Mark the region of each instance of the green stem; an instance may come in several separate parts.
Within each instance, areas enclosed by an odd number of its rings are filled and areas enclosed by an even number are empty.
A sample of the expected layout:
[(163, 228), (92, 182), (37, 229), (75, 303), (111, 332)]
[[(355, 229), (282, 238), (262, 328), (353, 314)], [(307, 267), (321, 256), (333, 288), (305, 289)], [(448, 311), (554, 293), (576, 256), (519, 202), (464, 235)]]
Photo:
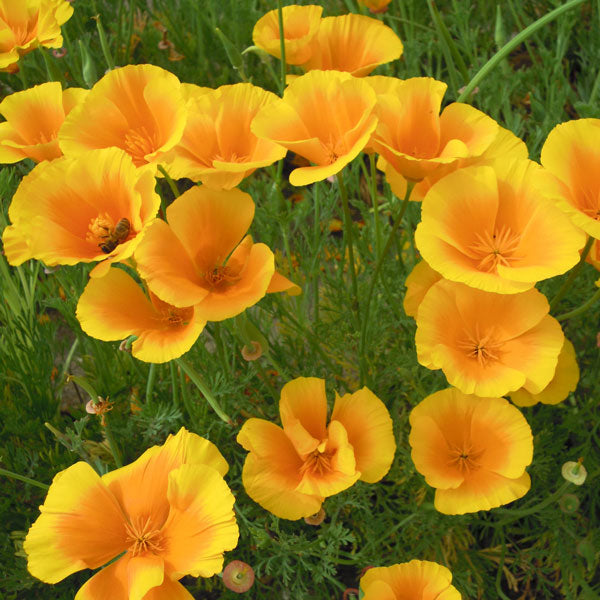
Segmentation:
[(517, 47), (538, 30), (565, 12), (583, 3), (586, 0), (570, 0), (563, 5), (548, 13), (527, 27), (508, 42), (486, 62), (466, 86), (462, 93), (457, 97), (457, 102), (464, 102), (475, 88), (488, 74), (492, 70)]
[(279, 31), (280, 41), (280, 51), (281, 55), (280, 60), (280, 93), (282, 96), (286, 85), (286, 73), (287, 69), (286, 64), (285, 41), (284, 26), (282, 8), (282, 0), (277, 0), (278, 8), (277, 6), (278, 14)]
[(107, 440), (117, 468), (121, 468), (123, 464), (120, 452), (117, 445), (113, 435), (108, 415), (104, 415), (104, 429)]
[(561, 287), (550, 303), (550, 311), (552, 311), (560, 301), (567, 293), (582, 267), (595, 241), (595, 239), (590, 236), (587, 241), (581, 253), (579, 261), (571, 271)]
[(196, 386), (203, 395), (208, 403), (218, 416), (227, 424), (232, 424), (231, 420), (225, 412), (221, 408), (218, 402), (198, 372), (188, 363), (182, 358), (175, 359), (175, 361)]
[[(365, 348), (371, 302), (378, 277), (385, 259), (394, 241), (398, 229), (402, 223), (403, 217), (406, 211), (414, 184), (409, 182), (407, 185), (406, 193), (401, 205), (399, 212), (395, 219), (393, 225), (382, 252), (378, 257), (377, 262), (371, 280), (364, 309), (359, 348), (359, 354), (362, 358), (365, 353)], [(364, 382), (364, 373), (361, 373), (361, 386)]]
[(556, 317), (557, 321), (561, 321), (577, 317), (586, 312), (600, 299), (600, 289), (597, 289), (595, 292), (587, 301), (577, 308), (570, 311), (562, 314)]
[(344, 222), (344, 227), (346, 242), (348, 250), (348, 256), (349, 268), (351, 276), (352, 291), (353, 297), (353, 308), (356, 312), (360, 326), (360, 310), (358, 294), (358, 287), (354, 256), (352, 226), (352, 220), (349, 205), (347, 190), (343, 181), (342, 171), (337, 174), (337, 179), (343, 206)]
[(376, 258), (379, 258), (381, 250), (381, 233), (379, 215), (379, 210), (377, 188), (377, 173), (375, 155), (375, 153), (369, 154), (370, 168), (371, 199), (372, 199), (374, 223), (375, 237), (375, 246), (376, 250), (375, 254)]
[(172, 394), (173, 402), (176, 407), (179, 407), (179, 392), (177, 379), (176, 368), (174, 362), (170, 361), (169, 363)]
[(124, 63), (127, 66), (130, 62), (130, 56), (132, 48), (132, 38), (134, 22), (134, 13), (136, 2), (133, 0), (129, 0), (129, 6), (130, 8), (128, 18), (126, 36), (126, 45)]
[(180, 195), (179, 191), (174, 181), (162, 165), (158, 165), (158, 171), (163, 175), (173, 194), (175, 198), (179, 197)]
[(102, 51), (109, 70), (113, 70), (115, 68), (115, 64), (110, 49), (103, 26), (100, 19), (100, 15), (98, 15), (92, 18), (96, 21), (96, 25), (99, 36)]
[(13, 472), (2, 468), (0, 468), (0, 474), (29, 484), (40, 488), (46, 490), (48, 490), (50, 486), (37, 481), (30, 478)]
[(313, 189), (314, 213), (313, 244), (313, 248), (314, 254), (311, 269), (313, 277), (313, 293), (314, 315), (314, 323), (318, 323), (319, 319), (319, 285), (320, 281), (318, 260), (320, 255), (320, 236), (321, 232), (320, 227), (320, 210), (319, 187), (319, 182), (315, 182)]
[(187, 412), (190, 419), (193, 419), (194, 415), (192, 408), (188, 387), (185, 379), (185, 375), (182, 369), (179, 369), (179, 381), (181, 389), (181, 394), (184, 406)]
[(150, 363), (147, 381), (146, 385), (145, 402), (149, 402), (151, 399), (155, 381), (156, 377), (156, 363)]

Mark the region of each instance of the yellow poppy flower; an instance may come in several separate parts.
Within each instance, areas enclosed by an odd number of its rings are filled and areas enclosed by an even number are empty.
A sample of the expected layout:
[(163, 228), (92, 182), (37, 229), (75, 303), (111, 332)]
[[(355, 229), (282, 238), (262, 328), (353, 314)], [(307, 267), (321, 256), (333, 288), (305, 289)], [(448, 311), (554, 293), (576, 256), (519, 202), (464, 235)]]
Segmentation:
[(360, 586), (364, 593), (363, 600), (461, 600), (461, 595), (451, 583), (453, 574), (445, 567), (435, 562), (416, 560), (414, 559), (407, 563), (396, 564), (389, 567), (377, 567), (371, 568), (360, 578)]
[(433, 185), (422, 202), (422, 219), (415, 233), (415, 241), (421, 254), (428, 264), (445, 278), (487, 291), (506, 294), (513, 294), (532, 288), (536, 282), (565, 273), (578, 262), (587, 237), (551, 202), (555, 187), (546, 171), (534, 162), (506, 159), (496, 162), (494, 167), (466, 167), (449, 174)]
[(462, 393), (454, 387), (434, 393), (427, 397), (412, 410), (409, 418), (411, 427), (409, 440), (412, 450), (411, 455), (416, 468), (436, 490), (434, 503), (437, 510), (445, 514), (461, 514), (495, 508), (524, 496), (530, 488), (530, 479), (525, 469), (533, 459), (533, 437), (529, 425), (519, 410), (503, 398), (480, 398)]
[(336, 398), (330, 421), (327, 426), (327, 404), (324, 379), (299, 377), (289, 382), (281, 390), (280, 415), (283, 428), (262, 419), (251, 418), (244, 424), (236, 439), (249, 452), (244, 465), (242, 480), (248, 495), (264, 508), (279, 517), (293, 520), (313, 515), (318, 512), (325, 497), (336, 494), (349, 487), (359, 479), (371, 483), (378, 482), (388, 471), (394, 458), (395, 446), (391, 419), (385, 405), (367, 388)]
[(313, 71), (294, 80), (286, 89), (282, 98), (264, 107), (258, 112), (251, 125), (252, 132), (258, 137), (270, 140), (290, 150), (311, 161), (314, 165), (295, 169), (290, 175), (290, 183), (297, 186), (306, 185), (322, 180), (339, 172), (361, 152), (378, 122), (373, 112), (377, 96), (368, 84), (345, 73), (334, 71)]
[[(287, 63), (293, 65), (298, 65), (307, 61), (310, 56), (310, 44), (318, 29), (321, 19), (323, 7), (315, 5), (292, 5), (283, 7), (282, 12), (284, 27), (285, 58)], [(278, 11), (276, 9), (267, 13), (255, 24), (252, 35), (254, 44), (277, 58), (281, 58), (281, 50)]]
[(130, 154), (136, 166), (159, 162), (163, 153), (173, 148), (181, 140), (187, 114), (180, 83), (176, 76), (157, 66), (144, 64), (121, 67), (109, 72), (93, 86), (82, 104), (76, 107), (67, 117), (59, 133), (59, 141), (61, 148), (66, 155), (75, 154), (91, 149), (118, 147)]
[(93, 600), (99, 598), (122, 600), (149, 598), (156, 600), (191, 600), (192, 596), (178, 581), (185, 575), (210, 577), (223, 569), (223, 551), (232, 550), (238, 543), (238, 529), (233, 510), (234, 498), (223, 478), (228, 468), (227, 462), (211, 442), (182, 428), (175, 436), (170, 435), (163, 445), (152, 447), (134, 462), (100, 477), (86, 462), (79, 462), (59, 473), (53, 480), (39, 517), (31, 527), (24, 542), (30, 574), (45, 582), (55, 583), (82, 569), (95, 569), (109, 563), (85, 583), (75, 596), (76, 600)]
[(0, 0), (0, 70), (13, 73), (18, 71), (18, 58), (40, 46), (52, 48), (60, 48), (63, 43), (60, 27), (73, 15), (73, 8), (67, 0)]
[(7, 96), (0, 104), (0, 114), (7, 120), (0, 124), (0, 163), (15, 163), (28, 157), (37, 162), (54, 159), (62, 155), (58, 142), (58, 132), (67, 114), (86, 97), (87, 90), (79, 88), (70, 88), (63, 91), (59, 82), (48, 82)]
[(9, 208), (9, 217), (12, 223), (3, 233), (4, 251), (10, 264), (17, 265), (32, 258), (43, 261), (48, 266), (76, 264), (80, 262), (104, 261), (93, 271), (96, 276), (107, 272), (111, 262), (119, 262), (131, 256), (140, 239), (140, 234), (155, 216), (160, 205), (160, 199), (155, 190), (155, 167), (151, 165), (136, 169), (130, 156), (118, 148), (89, 151), (77, 157), (63, 157), (37, 165), (20, 183)]
[(519, 294), (497, 294), (474, 289), (460, 283), (441, 280), (431, 287), (418, 307), (416, 335), (415, 339), (418, 361), (429, 369), (442, 369), (449, 383), (467, 394), (475, 394), (479, 396), (499, 397), (523, 387), (533, 393), (539, 393), (553, 378), (564, 336), (559, 323), (548, 314), (549, 305), (544, 295), (534, 288)]
[(268, 140), (258, 138), (250, 131), (250, 123), (260, 109), (279, 99), (275, 95), (249, 83), (241, 83), (199, 93), (189, 101), (187, 122), (180, 142), (161, 160), (172, 178), (186, 177), (214, 188), (232, 189), (256, 169), (270, 165), (285, 156), (286, 149)]

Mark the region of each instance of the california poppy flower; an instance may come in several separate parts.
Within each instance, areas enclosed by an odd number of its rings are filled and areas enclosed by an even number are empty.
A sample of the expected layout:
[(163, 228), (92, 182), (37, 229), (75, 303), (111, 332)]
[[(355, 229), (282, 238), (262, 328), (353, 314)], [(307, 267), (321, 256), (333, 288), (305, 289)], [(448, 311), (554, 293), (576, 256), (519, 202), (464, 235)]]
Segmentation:
[(62, 155), (58, 142), (58, 132), (65, 118), (75, 105), (81, 102), (88, 91), (80, 88), (70, 88), (63, 91), (59, 82), (48, 82), (7, 96), (0, 104), (0, 114), (7, 120), (0, 124), (0, 163), (15, 163), (28, 157), (37, 162), (54, 159)]
[(467, 104), (451, 103), (439, 115), (442, 99), (448, 86), (444, 83), (424, 76), (405, 80), (395, 89), (395, 93), (385, 93), (378, 95), (376, 113), (378, 117), (378, 125), (368, 145), (384, 158), (386, 162), (402, 176), (413, 181), (420, 181), (442, 166), (455, 164), (461, 159), (479, 156), (491, 145), (498, 133), (498, 126), (495, 121), (480, 111)]
[(412, 450), (411, 456), (416, 468), (436, 490), (434, 503), (437, 510), (445, 514), (461, 514), (495, 508), (524, 496), (530, 488), (530, 478), (525, 469), (532, 461), (533, 451), (533, 439), (531, 429), (520, 411), (503, 398), (482, 398), (465, 394), (454, 388), (450, 388), (435, 393), (427, 397), (412, 410), (409, 418), (411, 429), (409, 440)]
[(419, 251), (428, 264), (445, 278), (491, 292), (513, 294), (532, 288), (536, 282), (565, 273), (578, 262), (586, 237), (551, 201), (555, 186), (549, 179), (546, 171), (533, 161), (498, 160), (494, 167), (466, 167), (448, 175), (433, 185), (423, 200), (421, 222), (416, 229), (415, 240)]
[(228, 469), (227, 462), (211, 442), (182, 428), (175, 436), (170, 435), (162, 446), (153, 446), (131, 464), (100, 476), (86, 462), (79, 462), (57, 474), (50, 487), (40, 515), (30, 529), (24, 543), (30, 573), (45, 582), (55, 583), (82, 569), (94, 569), (110, 563), (89, 579), (77, 593), (76, 600), (151, 598), (155, 600), (192, 600), (191, 596), (178, 581), (185, 575), (209, 577), (223, 570), (223, 551), (232, 550), (238, 543), (238, 529), (233, 510), (234, 498), (223, 478)]
[(312, 377), (299, 377), (287, 383), (282, 389), (279, 407), (283, 428), (263, 419), (251, 418), (244, 424), (236, 439), (249, 452), (243, 468), (242, 481), (249, 496), (264, 508), (279, 517), (293, 520), (313, 515), (318, 512), (325, 497), (336, 494), (351, 486), (359, 479), (371, 483), (379, 481), (388, 471), (393, 460), (395, 445), (391, 419), (385, 405), (367, 388), (336, 398), (330, 421), (327, 426), (327, 403), (324, 380)]
[(162, 160), (171, 177), (178, 178), (185, 177), (215, 188), (232, 189), (256, 169), (269, 165), (285, 156), (286, 149), (271, 141), (257, 138), (250, 130), (250, 123), (260, 109), (279, 99), (275, 95), (249, 83), (241, 83), (199, 93), (188, 102), (188, 117), (181, 141)]
[(554, 375), (560, 350), (563, 344), (564, 336), (559, 323), (548, 314), (549, 305), (544, 295), (534, 288), (519, 294), (497, 294), (474, 289), (460, 283), (442, 280), (431, 287), (420, 304), (416, 320), (417, 328), (415, 339), (418, 361), (429, 369), (442, 369), (449, 383), (467, 394), (482, 396), (499, 397), (523, 387), (533, 393), (539, 393), (551, 380)]
[(550, 132), (541, 152), (541, 162), (561, 183), (556, 195), (557, 206), (567, 214), (574, 224), (582, 229), (593, 238), (600, 239), (600, 148), (598, 144), (598, 138), (600, 134), (600, 119), (589, 118), (569, 121), (558, 125)]
[(101, 275), (107, 271), (111, 262), (118, 262), (130, 257), (140, 239), (139, 235), (155, 216), (160, 205), (160, 199), (155, 190), (155, 167), (151, 165), (136, 169), (130, 156), (118, 148), (89, 151), (77, 157), (64, 157), (38, 164), (21, 182), (8, 209), (12, 225), (6, 228), (3, 235), (4, 251), (10, 264), (17, 265), (32, 258), (43, 261), (48, 266), (76, 264), (80, 262), (105, 261), (95, 268), (94, 275)]
[(537, 394), (531, 393), (524, 388), (515, 391), (510, 394), (511, 401), (516, 405), (521, 407), (528, 406), (532, 406), (538, 403), (553, 405), (557, 404), (563, 401), (568, 397), (569, 393), (574, 392), (577, 386), (580, 374), (573, 345), (566, 337), (564, 343), (558, 357), (558, 360), (554, 376), (548, 385)]
[(193, 306), (182, 308), (177, 308), (162, 301), (152, 293), (147, 296), (133, 278), (120, 268), (111, 268), (105, 276), (90, 279), (79, 300), (76, 315), (83, 330), (90, 336), (105, 341), (115, 341), (125, 339), (132, 335), (138, 336), (131, 346), (133, 356), (144, 361), (154, 363), (162, 363), (179, 357), (191, 348), (204, 328), (206, 321), (199, 319)]
[(90, 149), (118, 147), (130, 154), (136, 166), (158, 162), (163, 153), (173, 148), (180, 140), (186, 120), (186, 105), (182, 97), (181, 84), (175, 75), (157, 66), (145, 64), (121, 67), (110, 71), (95, 84), (88, 94), (84, 102), (68, 115), (59, 133), (60, 146), (65, 154), (77, 154)]
[[(323, 7), (315, 5), (292, 5), (283, 7), (282, 12), (284, 27), (285, 58), (287, 63), (293, 65), (298, 65), (307, 61), (311, 53), (310, 44), (318, 29), (321, 19)], [(276, 9), (267, 13), (257, 21), (254, 27), (252, 36), (254, 44), (276, 58), (281, 58), (281, 51), (278, 10)]]
[(415, 265), (405, 281), (406, 291), (404, 296), (403, 305), (406, 315), (411, 317), (416, 318), (419, 306), (429, 289), (443, 277), (429, 265), (425, 260), (421, 260)]
[(322, 180), (339, 172), (361, 152), (376, 126), (377, 120), (373, 112), (377, 96), (368, 84), (345, 73), (334, 71), (313, 71), (295, 79), (286, 89), (282, 98), (263, 108), (258, 112), (251, 125), (252, 132), (260, 138), (268, 139), (310, 160), (314, 165), (295, 169), (290, 175), (290, 183), (297, 186), (306, 185)]
[(300, 66), (306, 71), (317, 69), (322, 70), (332, 70), (349, 72), (356, 77), (366, 76), (378, 66), (400, 58), (403, 51), (403, 44), (394, 31), (379, 20), (366, 16), (351, 13), (341, 16), (327, 17), (321, 20), (317, 33), (312, 40), (310, 58)]
[(373, 14), (386, 12), (391, 1), (392, 0), (359, 0), (359, 4), (366, 6)]
[(254, 215), (254, 203), (249, 195), (237, 189), (226, 191), (196, 186), (185, 192), (168, 207), (166, 213), (168, 223), (157, 219), (149, 227), (135, 254), (139, 273), (146, 281), (150, 290), (163, 301), (178, 307), (195, 306), (195, 313), (201, 320), (219, 321), (237, 315), (260, 300), (266, 293), (275, 271), (273, 252), (263, 243), (254, 244), (251, 236), (246, 234)]
[(457, 589), (451, 585), (452, 573), (445, 567), (435, 562), (416, 560), (414, 559), (407, 563), (396, 564), (389, 567), (372, 567), (360, 578), (360, 586), (364, 593), (363, 600), (461, 600), (461, 596)]
[(0, 0), (0, 70), (13, 73), (18, 71), (18, 61), (21, 56), (40, 46), (52, 48), (59, 48), (63, 45), (63, 41), (60, 27), (73, 15), (73, 8), (67, 0)]

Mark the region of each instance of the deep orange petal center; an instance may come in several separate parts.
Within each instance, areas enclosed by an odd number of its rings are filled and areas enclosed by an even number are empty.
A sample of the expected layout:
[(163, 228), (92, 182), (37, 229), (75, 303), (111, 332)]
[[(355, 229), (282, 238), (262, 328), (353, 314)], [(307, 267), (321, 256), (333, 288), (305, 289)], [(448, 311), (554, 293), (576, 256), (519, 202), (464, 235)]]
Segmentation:
[(329, 449), (326, 446), (326, 441), (323, 441), (314, 451), (308, 454), (303, 457), (303, 463), (300, 469), (300, 472), (303, 477), (307, 473), (314, 476), (322, 476), (332, 471), (331, 461), (336, 452), (335, 450)]
[(127, 536), (126, 540), (129, 545), (128, 551), (135, 557), (140, 555), (153, 554), (157, 555), (165, 550), (165, 546), (161, 530), (153, 528), (150, 517), (144, 518), (140, 517), (124, 524)]
[(479, 461), (484, 453), (483, 449), (476, 448), (469, 439), (465, 439), (456, 445), (448, 442), (449, 460), (449, 464), (460, 472), (463, 477), (466, 477), (475, 471), (478, 471), (481, 467)]
[(468, 248), (473, 251), (479, 259), (479, 269), (489, 272), (495, 272), (498, 265), (507, 266), (511, 266), (511, 262), (518, 261), (524, 257), (516, 254), (522, 234), (513, 232), (509, 227), (504, 226), (494, 229), (493, 233), (487, 231), (482, 234), (476, 233), (477, 241)]
[(114, 250), (118, 245), (124, 242), (129, 238), (131, 230), (130, 221), (126, 218), (119, 219), (116, 223), (108, 213), (104, 212), (96, 217), (91, 219), (86, 236), (86, 241), (95, 246), (100, 248), (104, 253), (108, 254)]
[(467, 357), (478, 362), (480, 366), (484, 367), (500, 360), (502, 351), (500, 351), (505, 341), (498, 338), (494, 331), (481, 332), (477, 324), (474, 329), (466, 332), (463, 339), (458, 341), (457, 345), (460, 349), (464, 350)]
[(153, 153), (160, 145), (157, 133), (153, 131), (151, 133), (144, 125), (131, 129), (126, 132), (124, 138), (124, 144), (123, 149), (132, 156), (135, 165), (140, 166), (147, 163), (146, 156)]

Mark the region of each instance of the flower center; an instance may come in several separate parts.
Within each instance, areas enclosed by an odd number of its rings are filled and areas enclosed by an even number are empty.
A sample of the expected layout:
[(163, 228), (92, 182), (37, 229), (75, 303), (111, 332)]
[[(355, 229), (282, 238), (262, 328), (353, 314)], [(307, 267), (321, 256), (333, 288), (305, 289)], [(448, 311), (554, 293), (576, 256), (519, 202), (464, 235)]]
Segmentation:
[(205, 274), (205, 280), (211, 289), (232, 285), (240, 280), (240, 276), (230, 267), (226, 265), (216, 266)]
[(464, 441), (462, 445), (449, 444), (450, 456), (450, 464), (458, 469), (463, 475), (467, 475), (474, 471), (480, 470), (481, 466), (478, 461), (483, 454), (483, 450), (476, 450), (469, 441)]
[(213, 160), (216, 161), (228, 163), (242, 163), (248, 161), (248, 155), (238, 155), (235, 151), (227, 156), (225, 156), (218, 154), (213, 157)]
[(507, 266), (511, 266), (511, 262), (522, 259), (523, 257), (515, 254), (520, 241), (520, 234), (512, 232), (509, 227), (502, 227), (499, 229), (495, 229), (493, 235), (486, 231), (484, 234), (476, 233), (478, 241), (470, 246), (471, 250), (478, 254), (480, 259), (478, 265), (478, 269), (489, 272), (496, 272), (498, 265)]
[(167, 322), (168, 326), (172, 327), (187, 326), (191, 320), (193, 313), (193, 307), (179, 308), (170, 306), (162, 311), (163, 319)]
[(131, 228), (129, 220), (125, 218), (120, 219), (115, 225), (113, 220), (108, 213), (103, 213), (90, 220), (86, 237), (86, 241), (100, 248), (103, 252), (107, 254), (111, 252), (120, 244), (126, 241), (130, 233)]
[(162, 535), (160, 529), (151, 529), (150, 522), (150, 516), (145, 519), (142, 517), (130, 522), (125, 525), (127, 535), (126, 540), (130, 545), (128, 550), (134, 557), (145, 553), (158, 554), (164, 550)]
[(466, 351), (468, 357), (477, 360), (480, 366), (484, 367), (488, 364), (499, 360), (503, 341), (495, 340), (491, 331), (484, 334), (481, 334), (477, 325), (475, 331), (467, 333), (466, 339), (458, 343), (458, 347)]
[(324, 447), (325, 443), (323, 442), (320, 446), (304, 458), (304, 462), (300, 469), (301, 475), (307, 472), (313, 475), (323, 475), (331, 471), (331, 459), (334, 454), (330, 451), (326, 451)]
[(157, 135), (148, 131), (144, 125), (130, 130), (125, 134), (124, 145), (124, 150), (132, 156), (133, 161), (136, 166), (140, 166), (147, 163), (146, 156), (153, 153), (158, 147), (158, 142)]

